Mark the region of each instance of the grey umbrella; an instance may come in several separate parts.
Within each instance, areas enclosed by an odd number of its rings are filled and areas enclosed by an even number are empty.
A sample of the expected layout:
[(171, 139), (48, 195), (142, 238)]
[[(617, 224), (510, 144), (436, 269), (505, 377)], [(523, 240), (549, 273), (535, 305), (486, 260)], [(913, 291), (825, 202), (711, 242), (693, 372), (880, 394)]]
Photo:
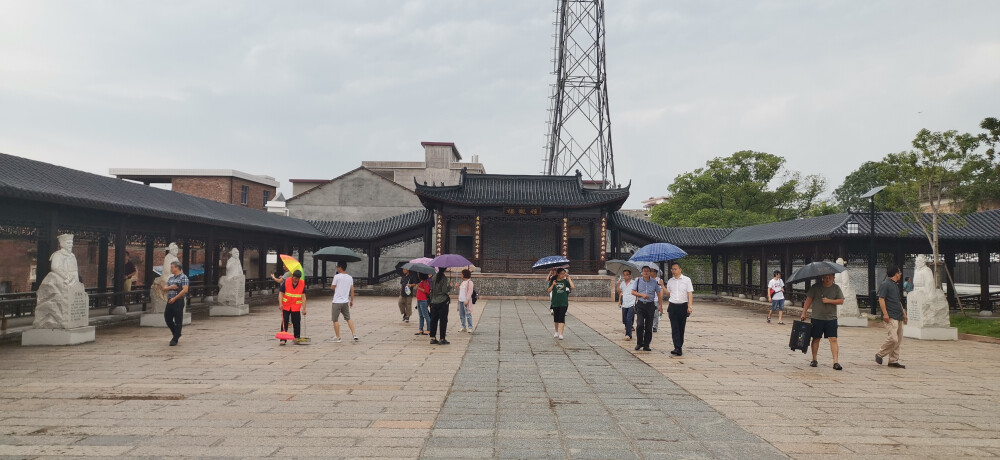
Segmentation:
[(403, 264), (401, 268), (414, 272), (432, 275), (436, 274), (437, 270), (436, 268), (424, 264), (416, 263), (407, 263)]
[(635, 263), (623, 260), (618, 259), (614, 259), (606, 262), (606, 268), (609, 273), (616, 275), (620, 275), (624, 269), (628, 269), (632, 272), (633, 276), (640, 272), (640, 268)]
[(313, 257), (317, 260), (324, 261), (351, 262), (357, 262), (362, 260), (362, 256), (350, 249), (338, 246), (330, 246), (313, 253)]
[(828, 261), (816, 261), (808, 264), (796, 270), (788, 279), (785, 283), (790, 284), (807, 280), (825, 275), (839, 273), (848, 269), (842, 265)]

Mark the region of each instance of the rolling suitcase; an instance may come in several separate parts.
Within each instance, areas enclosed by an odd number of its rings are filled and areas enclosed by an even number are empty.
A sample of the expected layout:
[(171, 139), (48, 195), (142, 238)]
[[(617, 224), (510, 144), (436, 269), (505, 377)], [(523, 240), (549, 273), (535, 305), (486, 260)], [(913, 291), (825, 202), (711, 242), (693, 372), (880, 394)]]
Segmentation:
[(794, 320), (789, 343), (790, 350), (800, 350), (805, 354), (807, 351), (811, 341), (811, 334), (812, 324), (802, 321)]

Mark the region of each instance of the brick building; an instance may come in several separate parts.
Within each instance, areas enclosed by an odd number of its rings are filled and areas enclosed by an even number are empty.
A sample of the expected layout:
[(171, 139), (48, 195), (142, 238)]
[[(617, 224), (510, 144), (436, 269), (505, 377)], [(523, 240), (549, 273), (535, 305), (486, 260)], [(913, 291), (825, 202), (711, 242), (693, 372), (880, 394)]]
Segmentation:
[(230, 169), (155, 169), (133, 168), (114, 168), (109, 170), (110, 174), (120, 179), (141, 182), (146, 185), (154, 183), (164, 183), (171, 184), (171, 190), (220, 202), (248, 207), (253, 209), (264, 210), (266, 203), (276, 197), (276, 191), (279, 184), (273, 177), (248, 174), (244, 172)]

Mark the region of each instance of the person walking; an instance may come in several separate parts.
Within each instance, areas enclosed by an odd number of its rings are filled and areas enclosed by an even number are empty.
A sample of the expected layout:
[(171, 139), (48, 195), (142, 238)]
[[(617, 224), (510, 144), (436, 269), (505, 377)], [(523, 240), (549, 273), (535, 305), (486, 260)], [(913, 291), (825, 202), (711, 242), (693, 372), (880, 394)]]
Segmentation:
[(353, 307), (355, 293), (353, 281), (353, 277), (346, 273), (346, 262), (338, 262), (337, 269), (337, 273), (333, 278), (331, 287), (334, 291), (331, 317), (334, 328), (335, 336), (328, 341), (333, 342), (341, 342), (339, 318), (342, 314), (349, 327), (355, 342), (359, 341), (350, 313), (350, 308)]
[[(656, 300), (656, 296), (662, 292), (663, 288), (662, 284), (652, 277), (653, 270), (645, 265), (642, 269), (642, 277), (636, 280), (634, 284), (633, 295), (637, 298), (636, 305), (636, 333), (637, 343), (635, 347), (636, 352), (641, 349), (647, 351), (651, 351), (650, 347), (652, 336), (653, 316), (657, 313)], [(662, 305), (658, 310), (662, 315)]]
[[(557, 279), (557, 268), (551, 268), (547, 276), (546, 287), (551, 286), (553, 282)], [(550, 314), (554, 316), (554, 310), (551, 306), (552, 291), (549, 291), (550, 305)]]
[(821, 282), (813, 285), (807, 292), (800, 320), (805, 321), (809, 309), (813, 306), (813, 311), (810, 317), (812, 325), (812, 360), (809, 366), (818, 367), (818, 347), (822, 337), (828, 338), (834, 363), (832, 367), (836, 370), (844, 369), (839, 363), (839, 354), (837, 314), (837, 305), (844, 304), (844, 296), (840, 287), (834, 283), (834, 274), (822, 275)]
[(884, 326), (887, 332), (887, 337), (880, 349), (875, 355), (875, 361), (879, 364), (883, 364), (883, 358), (888, 357), (889, 361), (886, 366), (896, 368), (905, 368), (905, 366), (899, 363), (899, 353), (903, 336), (903, 325), (908, 322), (908, 316), (901, 303), (901, 298), (899, 294), (898, 282), (901, 277), (901, 272), (898, 267), (890, 266), (886, 272), (887, 277), (878, 288), (878, 301), (883, 317)]
[(170, 264), (171, 275), (162, 289), (167, 295), (167, 303), (164, 313), (164, 319), (167, 326), (170, 330), (172, 334), (172, 339), (169, 343), (170, 346), (176, 346), (182, 334), (183, 318), (184, 311), (186, 304), (186, 298), (189, 288), (189, 278), (184, 274), (180, 263), (175, 261)]
[(782, 320), (784, 308), (784, 283), (782, 279), (781, 280), (782, 274), (780, 271), (774, 271), (774, 277), (768, 283), (768, 299), (771, 304), (771, 307), (767, 317), (767, 323), (770, 323), (772, 315), (775, 311), (778, 311), (778, 324), (784, 324)]
[(471, 310), (472, 306), (472, 295), (474, 288), (474, 284), (471, 278), (471, 271), (467, 269), (463, 269), (461, 273), (462, 280), (459, 286), (459, 300), (458, 311), (462, 326), (459, 332), (467, 332), (471, 334), (473, 330), (473, 322)]
[[(282, 326), (281, 330), (287, 332), (289, 323), (293, 326), (294, 343), (298, 345), (303, 343), (300, 335), (301, 323), (301, 316), (306, 314), (305, 304), (306, 300), (305, 290), (306, 284), (302, 279), (302, 275), (301, 271), (297, 270), (291, 276), (283, 281), (279, 286), (279, 290), (281, 298), (282, 322)], [(279, 345), (285, 345), (287, 340), (281, 340)]]
[[(434, 278), (430, 290), (430, 298), (429, 302), (430, 312), (430, 323), (429, 332), (431, 337), (430, 344), (435, 344), (446, 345), (450, 343), (446, 339), (446, 333), (448, 321), (448, 309), (450, 302), (449, 292), (450, 288), (445, 272), (445, 268), (439, 268), (437, 273)], [(439, 334), (440, 340), (434, 337)]]
[(137, 279), (137, 269), (131, 258), (131, 254), (127, 251), (125, 252), (126, 258), (125, 268), (124, 291), (127, 292), (131, 292), (133, 285)]
[(694, 288), (690, 278), (682, 274), (682, 268), (679, 262), (674, 261), (670, 265), (671, 277), (666, 283), (665, 287), (668, 304), (667, 314), (669, 319), (674, 348), (670, 353), (676, 356), (683, 356), (682, 352), (687, 318), (693, 313), (693, 296)]
[(403, 322), (409, 322), (412, 313), (413, 291), (418, 282), (414, 273), (409, 270), (404, 268), (400, 280), (400, 295), (398, 301), (398, 306)]
[(624, 340), (631, 340), (632, 336), (634, 323), (636, 298), (633, 292), (635, 289), (635, 281), (631, 277), (631, 270), (626, 269), (622, 271), (622, 278), (616, 286), (619, 296), (619, 303), (622, 314), (622, 319), (625, 330), (625, 336)]
[(429, 298), (431, 288), (428, 275), (422, 273), (418, 275), (419, 281), (414, 289), (417, 302), (417, 310), (419, 318), (419, 331), (414, 335), (426, 335), (430, 327)]
[(560, 340), (564, 339), (565, 320), (568, 307), (568, 298), (572, 289), (575, 289), (575, 285), (564, 268), (558, 268), (556, 271), (556, 278), (549, 283), (548, 291), (551, 295), (550, 308), (553, 312), (554, 326), (554, 337)]

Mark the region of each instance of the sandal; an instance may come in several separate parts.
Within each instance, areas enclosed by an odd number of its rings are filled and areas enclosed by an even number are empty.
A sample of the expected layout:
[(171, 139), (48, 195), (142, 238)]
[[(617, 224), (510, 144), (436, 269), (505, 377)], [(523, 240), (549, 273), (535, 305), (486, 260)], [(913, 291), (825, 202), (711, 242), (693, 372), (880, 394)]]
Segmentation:
[(838, 371), (843, 369), (843, 367), (838, 363), (834, 363), (833, 365), (833, 369)]
[(809, 365), (811, 367), (817, 367), (818, 365), (818, 361), (816, 360), (812, 360)]
[(421, 331), (414, 334), (415, 335), (424, 335), (424, 333), (425, 332)]

